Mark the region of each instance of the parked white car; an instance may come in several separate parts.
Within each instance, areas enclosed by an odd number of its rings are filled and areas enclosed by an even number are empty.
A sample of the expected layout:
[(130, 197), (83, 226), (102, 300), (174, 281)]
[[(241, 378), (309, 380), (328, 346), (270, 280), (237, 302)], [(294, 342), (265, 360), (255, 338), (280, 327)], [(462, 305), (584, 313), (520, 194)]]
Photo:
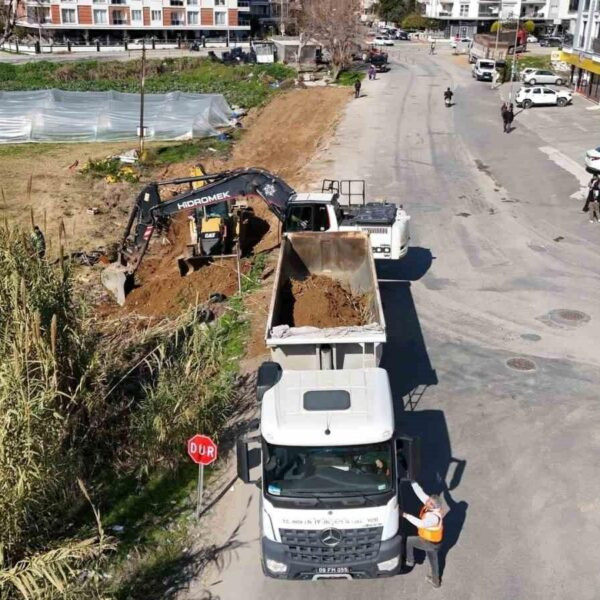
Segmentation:
[(585, 164), (587, 168), (593, 171), (600, 172), (600, 146), (595, 148), (591, 149), (586, 152)]
[(537, 43), (539, 39), (532, 35), (529, 35), (527, 38), (527, 43)]
[(519, 77), (521, 81), (524, 81), (525, 77), (531, 73), (532, 73), (538, 69), (534, 68), (528, 67), (530, 68), (524, 68), (524, 69), (520, 71)]
[(519, 89), (515, 98), (516, 104), (526, 109), (536, 105), (555, 105), (563, 107), (572, 102), (572, 92), (569, 90), (557, 90), (544, 86), (536, 86), (532, 87), (523, 87)]
[(377, 36), (372, 40), (371, 44), (377, 46), (394, 46), (394, 41), (380, 36)]
[(523, 81), (528, 84), (532, 85), (541, 84), (539, 83), (546, 84), (561, 85), (565, 82), (565, 78), (550, 71), (546, 70), (535, 69), (523, 77)]

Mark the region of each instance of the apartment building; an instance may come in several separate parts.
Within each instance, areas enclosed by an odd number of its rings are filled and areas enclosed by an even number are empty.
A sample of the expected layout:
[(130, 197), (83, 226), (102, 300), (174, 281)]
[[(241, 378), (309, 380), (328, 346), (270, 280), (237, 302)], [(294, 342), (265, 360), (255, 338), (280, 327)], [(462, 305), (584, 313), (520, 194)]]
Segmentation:
[(229, 35), (233, 38), (249, 33), (250, 28), (250, 0), (24, 0), (18, 24), (36, 31), (43, 30), (44, 37), (51, 38), (119, 40), (126, 38), (154, 37), (158, 39), (195, 38)]
[(568, 38), (561, 51), (561, 59), (571, 65), (571, 83), (575, 90), (585, 95), (596, 102), (600, 102), (600, 0), (572, 0), (578, 2), (576, 23), (573, 29), (573, 35)]
[(556, 35), (567, 32), (574, 26), (577, 15), (576, 0), (419, 0), (423, 14), (428, 17), (438, 19), (449, 35), (471, 36), (476, 33), (489, 31), (492, 23), (498, 20), (514, 19), (531, 20), (536, 24), (536, 32), (540, 34), (551, 34)]

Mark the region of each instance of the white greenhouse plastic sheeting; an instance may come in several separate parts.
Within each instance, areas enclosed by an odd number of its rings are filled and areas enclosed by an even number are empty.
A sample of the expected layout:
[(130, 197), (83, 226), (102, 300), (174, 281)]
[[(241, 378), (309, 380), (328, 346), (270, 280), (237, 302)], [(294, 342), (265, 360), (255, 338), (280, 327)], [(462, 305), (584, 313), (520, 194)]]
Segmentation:
[[(136, 139), (139, 125), (140, 109), (140, 94), (109, 92), (72, 92), (57, 90), (40, 90), (19, 92), (0, 92), (0, 143), (117, 141)], [(222, 94), (195, 94), (179, 92), (164, 94), (144, 94), (144, 116), (145, 138), (151, 140), (170, 140), (206, 137), (219, 134), (217, 128), (230, 125), (234, 114)]]

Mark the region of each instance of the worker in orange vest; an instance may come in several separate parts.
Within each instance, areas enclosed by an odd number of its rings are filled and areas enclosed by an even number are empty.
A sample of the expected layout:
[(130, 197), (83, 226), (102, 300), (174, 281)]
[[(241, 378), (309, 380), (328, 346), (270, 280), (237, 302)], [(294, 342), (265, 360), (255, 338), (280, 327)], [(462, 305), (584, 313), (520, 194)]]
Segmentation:
[(407, 537), (406, 552), (406, 566), (410, 567), (414, 566), (414, 548), (422, 550), (427, 554), (431, 568), (431, 575), (427, 575), (427, 580), (434, 588), (440, 588), (441, 582), (439, 567), (438, 554), (443, 535), (443, 515), (441, 498), (436, 495), (426, 495), (418, 483), (413, 481), (411, 484), (414, 491), (423, 504), (418, 518), (406, 513), (402, 513), (404, 518), (417, 527), (418, 535)]

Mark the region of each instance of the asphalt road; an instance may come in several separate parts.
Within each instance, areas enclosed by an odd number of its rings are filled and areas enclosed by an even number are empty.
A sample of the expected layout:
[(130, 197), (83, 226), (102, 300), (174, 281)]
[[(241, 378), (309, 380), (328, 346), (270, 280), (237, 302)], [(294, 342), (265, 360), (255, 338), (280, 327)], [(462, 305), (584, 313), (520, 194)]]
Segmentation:
[[(401, 427), (423, 436), (423, 485), (427, 492), (442, 492), (450, 509), (445, 521), (445, 564), (442, 589), (434, 590), (425, 582), (426, 566), (418, 565), (410, 573), (390, 579), (366, 581), (279, 582), (264, 578), (259, 565), (257, 489), (237, 483), (224, 497), (210, 520), (217, 538), (236, 537), (238, 549), (223, 554), (221, 564), (192, 584), (186, 598), (304, 600), (308, 595), (324, 600), (441, 598), (468, 600), (597, 598), (600, 587), (596, 536), (600, 526), (600, 480), (597, 467), (600, 454), (599, 370), (600, 360), (600, 224), (590, 224), (581, 210), (581, 184), (588, 177), (581, 168), (583, 151), (599, 142), (591, 132), (600, 116), (581, 98), (568, 108), (537, 108), (517, 115), (512, 133), (503, 134), (499, 113), (500, 97), (509, 94), (508, 85), (497, 91), (471, 78), (468, 71), (447, 54), (429, 58), (425, 48), (407, 45), (393, 51), (392, 71), (363, 86), (363, 97), (350, 103), (333, 142), (318, 160), (325, 176), (367, 179), (369, 198), (384, 198), (403, 204), (412, 216), (412, 248), (404, 262), (378, 265), (390, 339), (382, 363), (390, 371)], [(456, 105), (446, 109), (441, 95), (448, 84), (456, 91)], [(506, 366), (510, 358), (526, 359), (534, 370), (522, 371)]]

